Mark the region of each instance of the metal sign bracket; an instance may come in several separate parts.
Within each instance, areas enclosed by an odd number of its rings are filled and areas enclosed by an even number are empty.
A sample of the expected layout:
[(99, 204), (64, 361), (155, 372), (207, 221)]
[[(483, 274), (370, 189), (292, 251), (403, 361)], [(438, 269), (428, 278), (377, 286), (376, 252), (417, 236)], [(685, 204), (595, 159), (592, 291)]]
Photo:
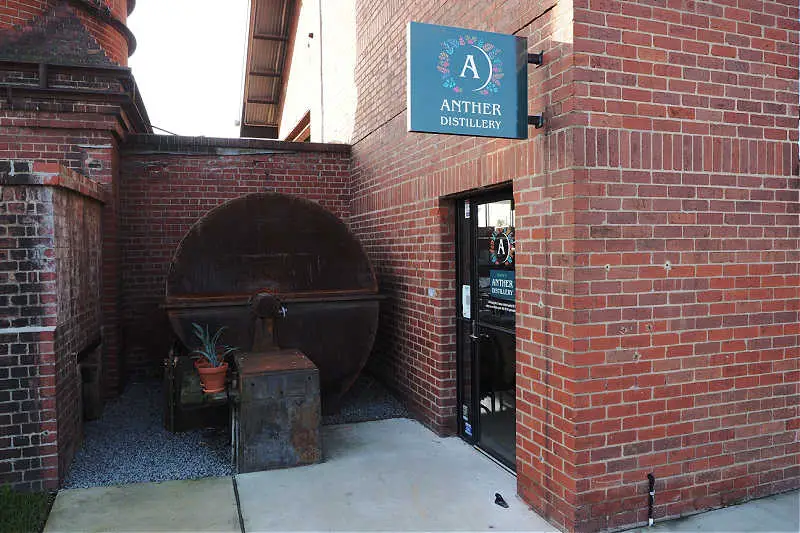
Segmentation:
[[(544, 119), (543, 115), (528, 115), (528, 124), (533, 126), (537, 129), (540, 129), (544, 127)], [(538, 66), (543, 64), (543, 59), (544, 51), (542, 50), (538, 53), (528, 53), (528, 64), (532, 64)]]

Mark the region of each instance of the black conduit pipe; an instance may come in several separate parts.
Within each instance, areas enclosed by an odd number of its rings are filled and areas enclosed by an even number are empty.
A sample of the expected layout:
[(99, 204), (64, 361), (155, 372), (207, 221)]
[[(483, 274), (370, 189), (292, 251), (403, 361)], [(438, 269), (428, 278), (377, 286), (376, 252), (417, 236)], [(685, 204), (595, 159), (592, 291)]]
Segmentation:
[(655, 489), (655, 476), (650, 472), (647, 476), (649, 483), (648, 509), (648, 526), (650, 527), (654, 525), (653, 510), (654, 505)]

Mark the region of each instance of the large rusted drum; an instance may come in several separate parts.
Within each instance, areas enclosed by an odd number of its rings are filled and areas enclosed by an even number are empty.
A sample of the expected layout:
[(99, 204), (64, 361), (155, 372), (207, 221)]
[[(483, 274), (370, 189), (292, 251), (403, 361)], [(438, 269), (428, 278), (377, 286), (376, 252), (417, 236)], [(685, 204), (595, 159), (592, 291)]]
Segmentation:
[(372, 348), (378, 324), (379, 296), (374, 271), (361, 245), (342, 221), (319, 205), (307, 200), (274, 193), (257, 193), (234, 199), (212, 210), (189, 230), (175, 252), (167, 279), (166, 306), (172, 327), (181, 341), (189, 348), (196, 345), (192, 335), (192, 322), (207, 326), (212, 332), (225, 325), (222, 341), (245, 351), (252, 350), (260, 318), (254, 310), (253, 300), (266, 293), (280, 302), (282, 309), (269, 321), (274, 330), (274, 341), (279, 347), (299, 349), (319, 367), (323, 408), (329, 411), (337, 405), (341, 396), (353, 383), (366, 362)]

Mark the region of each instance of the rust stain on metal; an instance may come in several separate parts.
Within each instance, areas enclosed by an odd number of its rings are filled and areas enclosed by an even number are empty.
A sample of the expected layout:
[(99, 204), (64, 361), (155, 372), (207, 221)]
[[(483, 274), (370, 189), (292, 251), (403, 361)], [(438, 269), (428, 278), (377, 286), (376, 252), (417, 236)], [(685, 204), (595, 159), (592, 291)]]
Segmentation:
[(290, 349), (271, 352), (254, 352), (242, 354), (238, 359), (241, 363), (240, 374), (241, 376), (256, 374), (260, 374), (280, 371), (303, 370), (313, 370), (317, 367), (298, 350)]
[(236, 410), (237, 420), (235, 424), (235, 466), (237, 472), (248, 472), (313, 463), (321, 460), (319, 374), (315, 365), (298, 350), (278, 350), (268, 352), (236, 354), (235, 363), (239, 373), (238, 388), (239, 403)]

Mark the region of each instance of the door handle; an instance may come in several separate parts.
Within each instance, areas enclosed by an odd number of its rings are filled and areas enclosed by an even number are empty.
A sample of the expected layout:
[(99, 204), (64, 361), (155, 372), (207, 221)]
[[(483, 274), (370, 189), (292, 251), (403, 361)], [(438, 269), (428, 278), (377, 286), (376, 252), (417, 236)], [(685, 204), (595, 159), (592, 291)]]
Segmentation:
[(477, 341), (478, 340), (486, 340), (490, 338), (488, 334), (481, 334), (477, 335), (473, 334), (470, 334), (469, 337), (473, 340)]

